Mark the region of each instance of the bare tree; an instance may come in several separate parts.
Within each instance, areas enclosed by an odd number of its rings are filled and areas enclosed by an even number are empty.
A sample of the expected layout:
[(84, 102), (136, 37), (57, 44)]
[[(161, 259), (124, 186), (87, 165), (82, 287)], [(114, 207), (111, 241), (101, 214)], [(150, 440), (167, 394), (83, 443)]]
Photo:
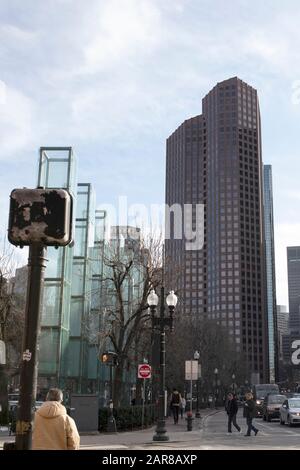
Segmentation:
[[(231, 387), (233, 381), (232, 377), (233, 373), (235, 377), (235, 383), (242, 385), (247, 377), (247, 371), (244, 366), (245, 362), (242, 354), (237, 351), (236, 346), (228, 333), (228, 329), (220, 325), (214, 320), (203, 319), (195, 317), (190, 316), (177, 319), (175, 335), (168, 337), (167, 352), (167, 387), (177, 386), (182, 391), (185, 387), (185, 361), (193, 359), (195, 350), (199, 351), (202, 374), (201, 382), (202, 394), (214, 393), (217, 387), (219, 392), (227, 390)], [(218, 374), (213, 373), (218, 368)], [(217, 379), (218, 383), (214, 383)]]
[(15, 270), (16, 264), (14, 253), (14, 248), (10, 246), (4, 241), (0, 250), (0, 339), (6, 343), (7, 347), (7, 367), (15, 366), (19, 359), (19, 355), (21, 351), (21, 341), (24, 322), (24, 316), (25, 298), (19, 298), (14, 292), (10, 281)]
[(147, 241), (140, 239), (125, 241), (123, 247), (118, 239), (106, 244), (103, 251), (103, 273), (101, 277), (100, 308), (99, 314), (101, 318), (99, 336), (98, 334), (100, 351), (111, 350), (116, 353), (117, 361), (114, 371), (113, 401), (117, 407), (122, 397), (123, 375), (128, 363), (136, 365), (140, 357), (150, 349), (150, 320), (147, 303), (147, 297), (151, 289), (160, 286), (162, 279), (162, 246), (161, 241), (150, 237)]
[(21, 344), (24, 321), (24, 311), (22, 308), (22, 302), (15, 296), (11, 287), (10, 280), (14, 271), (15, 266), (14, 249), (4, 241), (1, 246), (0, 251), (0, 340), (4, 341), (6, 348), (6, 365), (0, 365), (0, 403), (2, 407), (2, 415), (0, 419), (5, 421), (5, 416), (7, 408), (7, 388), (9, 375), (13, 375), (18, 371), (21, 349)]

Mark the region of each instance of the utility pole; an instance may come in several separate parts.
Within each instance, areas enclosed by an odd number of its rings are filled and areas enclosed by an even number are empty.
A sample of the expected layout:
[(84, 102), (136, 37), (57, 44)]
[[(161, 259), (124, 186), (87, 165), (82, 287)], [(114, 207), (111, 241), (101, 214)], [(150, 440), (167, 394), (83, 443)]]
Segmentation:
[(22, 359), (20, 381), (20, 395), (16, 426), (16, 441), (14, 446), (9, 443), (4, 443), (3, 449), (30, 450), (31, 446), (35, 403), (37, 386), (37, 349), (40, 324), (40, 318), (44, 280), (44, 273), (46, 265), (46, 246), (66, 246), (72, 241), (72, 198), (68, 191), (61, 189), (47, 189), (43, 188), (31, 189), (24, 188), (13, 190), (10, 196), (10, 206), (8, 236), (9, 242), (19, 247), (29, 246), (28, 279)]
[(28, 279), (27, 296), (25, 316), (25, 327), (23, 345), (23, 353), (20, 379), (21, 387), (20, 392), (19, 407), (16, 425), (16, 450), (25, 450), (31, 448), (32, 428), (37, 386), (37, 345), (40, 326), (40, 316), (44, 279), (44, 273), (46, 265), (46, 249), (43, 244), (38, 243), (30, 246), (29, 250), (28, 271)]

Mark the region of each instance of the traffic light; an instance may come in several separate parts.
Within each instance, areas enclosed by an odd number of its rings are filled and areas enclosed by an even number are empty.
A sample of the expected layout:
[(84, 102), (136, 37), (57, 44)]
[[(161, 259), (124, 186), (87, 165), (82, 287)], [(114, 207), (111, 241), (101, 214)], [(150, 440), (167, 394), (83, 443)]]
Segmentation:
[(109, 358), (109, 355), (105, 353), (103, 353), (101, 357), (101, 361), (104, 363), (108, 362)]
[(33, 243), (41, 243), (48, 246), (64, 246), (69, 244), (72, 239), (72, 198), (68, 191), (64, 189), (30, 189), (25, 188), (21, 189), (14, 189), (10, 196), (10, 206), (8, 236), (10, 243), (19, 246), (30, 245)]
[(118, 364), (117, 355), (116, 353), (112, 351), (108, 351), (101, 354), (101, 361), (102, 363), (110, 365), (114, 365), (114, 366)]

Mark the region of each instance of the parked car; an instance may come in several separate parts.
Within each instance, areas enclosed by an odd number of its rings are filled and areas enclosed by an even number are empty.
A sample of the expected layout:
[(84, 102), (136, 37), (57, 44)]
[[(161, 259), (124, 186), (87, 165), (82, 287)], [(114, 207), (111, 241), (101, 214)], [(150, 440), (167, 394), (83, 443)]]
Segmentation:
[(278, 394), (274, 394), (270, 393), (272, 394), (267, 394), (265, 398), (264, 398), (262, 410), (263, 420), (266, 421), (270, 422), (272, 419), (279, 418), (279, 413), (281, 405), (285, 402), (287, 398), (285, 395)]
[(283, 425), (286, 423), (290, 426), (294, 424), (300, 423), (300, 398), (290, 398), (286, 400), (285, 400), (282, 405), (280, 409), (280, 424)]

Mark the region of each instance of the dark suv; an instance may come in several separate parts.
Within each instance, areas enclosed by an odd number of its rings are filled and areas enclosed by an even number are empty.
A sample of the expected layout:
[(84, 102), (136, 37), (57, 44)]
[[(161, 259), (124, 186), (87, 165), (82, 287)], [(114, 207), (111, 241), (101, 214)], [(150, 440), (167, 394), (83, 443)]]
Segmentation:
[(267, 394), (264, 400), (263, 405), (262, 416), (263, 414), (263, 420), (270, 422), (271, 420), (276, 418), (279, 419), (280, 415), (279, 411), (281, 406), (286, 399), (286, 395), (276, 394)]

